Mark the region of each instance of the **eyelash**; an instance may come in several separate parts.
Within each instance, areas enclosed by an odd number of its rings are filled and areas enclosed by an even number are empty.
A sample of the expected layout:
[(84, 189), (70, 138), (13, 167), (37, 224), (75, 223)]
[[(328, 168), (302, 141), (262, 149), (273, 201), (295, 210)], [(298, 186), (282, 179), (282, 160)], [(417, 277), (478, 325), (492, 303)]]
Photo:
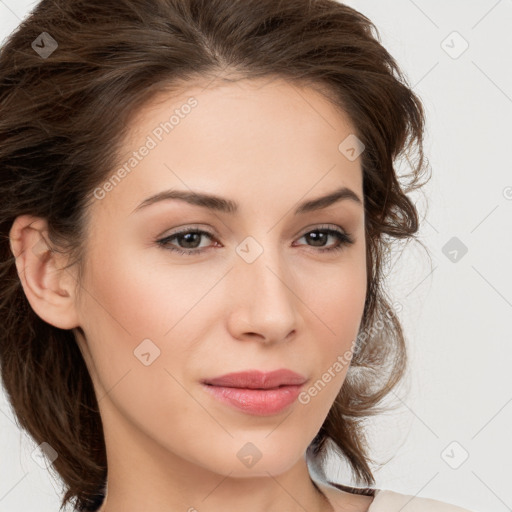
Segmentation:
[[(192, 256), (201, 254), (210, 248), (184, 250), (184, 249), (174, 247), (170, 245), (170, 240), (174, 239), (181, 235), (190, 234), (198, 234), (205, 235), (211, 239), (215, 238), (212, 234), (206, 231), (195, 228), (186, 228), (170, 235), (162, 239), (157, 240), (156, 243), (161, 247), (183, 255)], [(320, 226), (303, 234), (300, 238), (301, 238), (313, 232), (321, 232), (329, 235), (333, 235), (338, 239), (339, 243), (337, 246), (329, 248), (317, 248), (317, 252), (324, 253), (337, 252), (354, 243), (354, 240), (350, 234), (324, 226)]]

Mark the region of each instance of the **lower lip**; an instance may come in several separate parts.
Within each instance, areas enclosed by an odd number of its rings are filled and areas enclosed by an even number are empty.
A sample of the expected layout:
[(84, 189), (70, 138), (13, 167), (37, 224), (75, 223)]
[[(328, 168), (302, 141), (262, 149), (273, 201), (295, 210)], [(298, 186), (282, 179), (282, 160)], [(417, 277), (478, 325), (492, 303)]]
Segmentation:
[(258, 415), (270, 415), (279, 413), (292, 404), (297, 398), (303, 385), (291, 385), (267, 390), (257, 389), (238, 388), (215, 386), (204, 384), (205, 389), (218, 400), (233, 406), (249, 414)]

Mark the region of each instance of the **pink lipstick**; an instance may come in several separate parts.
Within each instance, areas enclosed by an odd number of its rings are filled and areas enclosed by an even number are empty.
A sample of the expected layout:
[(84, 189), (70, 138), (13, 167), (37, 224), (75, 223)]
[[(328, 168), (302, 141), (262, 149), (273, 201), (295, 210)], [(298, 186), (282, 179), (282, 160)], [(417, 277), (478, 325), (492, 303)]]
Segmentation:
[(205, 390), (218, 400), (222, 402), (235, 407), (249, 414), (258, 415), (270, 415), (279, 413), (292, 404), (297, 398), (303, 385), (308, 380), (301, 375), (288, 369), (281, 369), (270, 372), (262, 372), (256, 370), (232, 373), (202, 381)]

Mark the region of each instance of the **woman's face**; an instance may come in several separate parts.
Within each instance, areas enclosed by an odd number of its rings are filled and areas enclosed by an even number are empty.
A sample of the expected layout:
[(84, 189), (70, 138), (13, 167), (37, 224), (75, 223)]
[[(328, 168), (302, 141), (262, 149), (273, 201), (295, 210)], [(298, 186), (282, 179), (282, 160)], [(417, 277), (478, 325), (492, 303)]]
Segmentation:
[[(76, 307), (85, 339), (75, 330), (96, 389), (104, 427), (110, 471), (116, 463), (137, 466), (150, 456), (153, 463), (169, 469), (172, 461), (180, 463), (180, 470), (192, 468), (237, 476), (265, 476), (286, 471), (299, 461), (323, 422), (345, 378), (353, 341), (358, 334), (366, 293), (366, 272), (361, 158), (357, 158), (353, 126), (320, 93), (279, 81), (249, 81), (193, 88), (145, 107), (135, 121), (118, 167), (95, 193), (82, 293)], [(250, 370), (270, 371), (288, 368), (307, 379), (295, 401), (281, 409), (249, 408), (218, 400), (201, 381), (229, 373)], [(209, 201), (211, 208), (183, 199), (145, 200), (169, 190), (218, 196), (222, 201)], [(351, 190), (337, 200), (300, 207), (344, 188)], [(172, 235), (196, 229), (204, 234)], [(354, 241), (344, 244), (343, 232)], [(224, 200), (237, 207), (224, 209)]]

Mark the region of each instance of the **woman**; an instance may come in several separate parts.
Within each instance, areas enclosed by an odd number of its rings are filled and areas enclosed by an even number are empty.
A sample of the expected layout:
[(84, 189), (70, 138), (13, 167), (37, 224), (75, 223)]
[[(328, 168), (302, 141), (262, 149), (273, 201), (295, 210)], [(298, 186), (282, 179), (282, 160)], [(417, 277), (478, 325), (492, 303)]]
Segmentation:
[[(38, 443), (67, 488), (62, 505), (72, 502), (76, 510), (110, 512), (239, 509), (251, 511), (463, 511), (443, 502), (375, 489), (362, 420), (382, 410), (377, 407), (403, 376), (407, 357), (396, 305), (384, 294), (381, 269), (393, 239), (413, 238), (418, 229), (417, 210), (405, 193), (418, 187), (425, 170), (422, 147), (424, 116), (421, 102), (408, 87), (395, 61), (379, 42), (375, 26), (359, 12), (331, 0), (115, 0), (43, 0), (5, 43), (0, 59), (0, 143), (2, 258), (1, 336), (0, 351), (3, 384), (20, 423)], [(346, 459), (360, 488), (312, 477), (308, 469), (315, 466), (321, 474), (330, 448)], [(399, 182), (394, 165), (398, 156), (416, 154), (408, 184)]]

